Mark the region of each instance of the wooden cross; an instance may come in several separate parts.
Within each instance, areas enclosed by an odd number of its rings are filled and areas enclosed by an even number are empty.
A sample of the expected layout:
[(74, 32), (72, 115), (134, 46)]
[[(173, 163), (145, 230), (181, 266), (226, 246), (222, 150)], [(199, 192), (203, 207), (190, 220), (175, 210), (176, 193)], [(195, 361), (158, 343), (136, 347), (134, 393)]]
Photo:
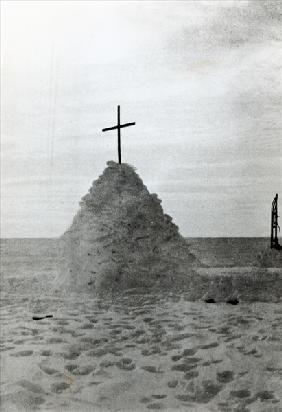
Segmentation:
[(120, 107), (118, 104), (117, 109), (117, 125), (112, 127), (102, 129), (102, 133), (103, 132), (111, 130), (116, 130), (117, 128), (118, 134), (118, 152), (119, 164), (121, 164), (121, 131), (120, 133), (121, 128), (125, 128), (126, 127), (135, 125), (135, 122), (120, 124)]

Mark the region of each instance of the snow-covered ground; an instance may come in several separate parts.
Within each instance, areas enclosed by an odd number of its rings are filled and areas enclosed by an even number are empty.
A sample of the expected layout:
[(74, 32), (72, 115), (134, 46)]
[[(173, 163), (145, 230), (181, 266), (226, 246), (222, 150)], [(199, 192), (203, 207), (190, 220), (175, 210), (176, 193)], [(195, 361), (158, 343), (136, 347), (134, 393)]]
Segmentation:
[[(49, 239), (34, 240), (1, 240), (2, 251), (1, 331), (1, 411), (41, 410), (60, 411), (104, 411), (108, 410), (131, 411), (161, 410), (222, 411), (280, 411), (282, 407), (282, 362), (282, 305), (277, 300), (268, 302), (241, 302), (235, 306), (224, 303), (208, 304), (200, 300), (191, 302), (189, 292), (178, 293), (138, 294), (133, 290), (116, 297), (114, 301), (83, 294), (70, 294), (63, 296), (52, 291), (52, 281), (57, 275), (57, 241)], [(235, 262), (227, 268), (221, 264), (225, 251), (218, 252), (218, 267), (197, 269), (213, 279), (223, 275), (231, 280), (253, 270), (252, 266), (246, 266), (246, 260)], [(211, 240), (189, 240), (191, 249), (201, 261), (204, 249), (215, 259), (217, 246), (213, 245), (213, 252), (208, 251), (207, 245)], [(32, 320), (34, 314), (54, 315), (48, 319)], [(233, 244), (234, 254), (239, 256)], [(250, 243), (250, 255), (253, 250)]]

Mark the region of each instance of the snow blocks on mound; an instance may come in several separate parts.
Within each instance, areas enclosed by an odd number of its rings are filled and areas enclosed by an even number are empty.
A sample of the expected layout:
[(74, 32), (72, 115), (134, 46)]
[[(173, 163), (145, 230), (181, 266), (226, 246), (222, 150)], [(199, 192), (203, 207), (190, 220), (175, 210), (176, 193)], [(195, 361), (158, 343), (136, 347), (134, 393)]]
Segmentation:
[(187, 243), (179, 233), (177, 226), (172, 222), (172, 218), (164, 213), (161, 205), (161, 201), (156, 194), (150, 194), (133, 167), (127, 164), (119, 164), (109, 160), (102, 175), (95, 181), (87, 194), (81, 199), (80, 209), (74, 218), (71, 226), (60, 239), (63, 261), (63, 270), (59, 280), (60, 286), (75, 291), (87, 290), (104, 291), (116, 291), (134, 287), (143, 287), (147, 289), (155, 287), (180, 288), (189, 281), (189, 274), (193, 273), (192, 267), (197, 264), (197, 260), (189, 251)]

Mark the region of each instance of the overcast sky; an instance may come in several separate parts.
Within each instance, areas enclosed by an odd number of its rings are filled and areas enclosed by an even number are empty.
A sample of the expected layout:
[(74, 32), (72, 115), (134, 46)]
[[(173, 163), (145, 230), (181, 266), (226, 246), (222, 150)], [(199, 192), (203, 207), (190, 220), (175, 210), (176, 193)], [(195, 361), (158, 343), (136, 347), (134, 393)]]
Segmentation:
[(136, 122), (136, 126), (122, 130), (123, 161), (134, 165), (147, 187), (162, 199), (165, 212), (171, 215), (184, 236), (268, 236), (270, 231), (270, 208), (275, 192), (280, 193), (280, 210), (282, 210), (282, 150), (281, 17), (282, 3), (278, 1), (212, 1), (133, 2), (33, 1), (2, 1), (2, 150), (2, 237), (48, 237), (61, 235), (71, 223), (80, 199), (88, 190), (91, 184), (103, 171), (108, 160), (117, 160), (117, 138), (115, 132), (102, 133), (100, 129), (116, 124), (116, 105), (121, 104), (121, 118), (123, 122)]

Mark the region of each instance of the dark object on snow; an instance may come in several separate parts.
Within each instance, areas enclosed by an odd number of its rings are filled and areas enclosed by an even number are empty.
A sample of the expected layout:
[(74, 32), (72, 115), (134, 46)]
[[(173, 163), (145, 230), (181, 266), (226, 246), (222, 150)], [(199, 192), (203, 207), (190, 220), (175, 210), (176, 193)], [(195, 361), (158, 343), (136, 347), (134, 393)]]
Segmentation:
[(208, 298), (204, 300), (206, 301), (204, 302), (209, 303), (216, 303), (214, 299), (212, 298)]
[(41, 315), (37, 316), (36, 315), (31, 318), (34, 320), (41, 320), (47, 318), (53, 318), (53, 315), (43, 315), (39, 316)]
[(227, 304), (236, 305), (239, 303), (239, 300), (235, 298), (236, 299), (228, 299), (226, 302)]
[(271, 220), (271, 248), (278, 249), (276, 250), (281, 250), (282, 248), (278, 241), (278, 229), (280, 232), (280, 228), (278, 224), (278, 195), (277, 193), (272, 203)]

